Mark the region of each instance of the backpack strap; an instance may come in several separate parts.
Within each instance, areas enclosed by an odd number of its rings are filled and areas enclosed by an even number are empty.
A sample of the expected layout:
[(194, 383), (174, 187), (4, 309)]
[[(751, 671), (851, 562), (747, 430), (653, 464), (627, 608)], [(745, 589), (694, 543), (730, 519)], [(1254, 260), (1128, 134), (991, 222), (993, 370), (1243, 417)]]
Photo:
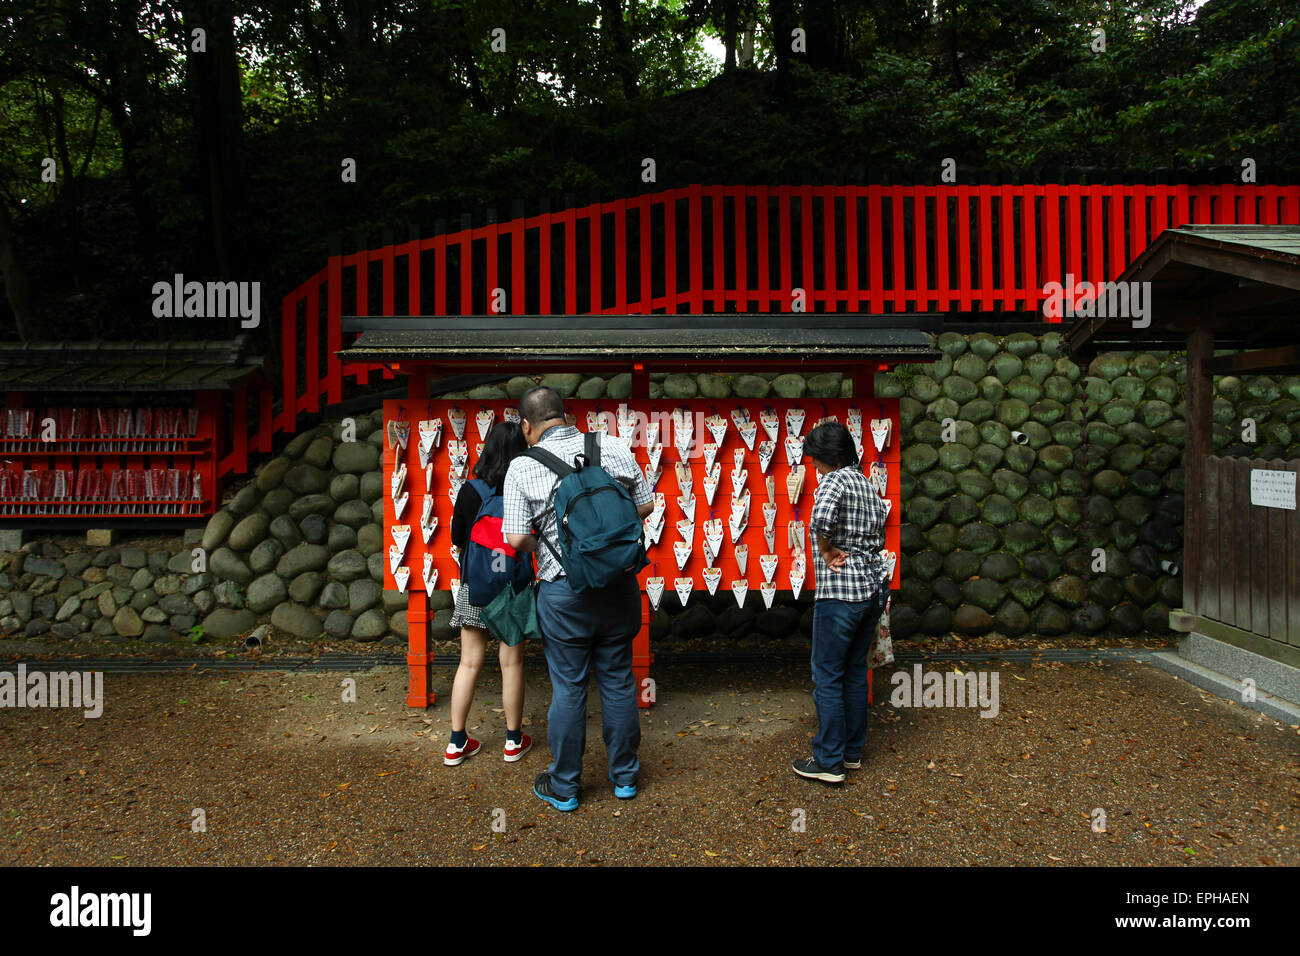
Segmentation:
[[(560, 481), (576, 470), (550, 451), (534, 446), (520, 453), (520, 457), (527, 457), (539, 462), (557, 475)], [(558, 551), (540, 531), (535, 521), (533, 527), (535, 536), (549, 550), (556, 560), (563, 568), (563, 562)], [(558, 480), (549, 494), (547, 507), (539, 514), (538, 519), (554, 511), (553, 501), (559, 486)]]
[(544, 465), (562, 479), (574, 471), (573, 467), (567, 464), (555, 454), (547, 450), (535, 446), (522, 452), (521, 456), (533, 459)]
[(601, 467), (601, 446), (599, 433), (593, 431), (587, 433), (584, 437), (584, 451), (586, 460), (585, 465), (593, 467)]

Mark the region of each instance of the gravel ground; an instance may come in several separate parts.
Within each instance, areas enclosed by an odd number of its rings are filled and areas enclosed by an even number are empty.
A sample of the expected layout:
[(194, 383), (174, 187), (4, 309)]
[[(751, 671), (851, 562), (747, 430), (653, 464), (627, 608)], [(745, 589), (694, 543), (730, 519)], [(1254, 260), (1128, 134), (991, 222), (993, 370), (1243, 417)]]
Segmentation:
[[(1300, 731), (1199, 690), (1158, 669), (1135, 663), (1001, 665), (999, 716), (987, 720), (971, 709), (893, 709), (879, 677), (865, 764), (839, 789), (801, 780), (788, 769), (792, 759), (807, 754), (815, 726), (807, 664), (657, 665), (658, 704), (643, 714), (641, 794), (629, 802), (614, 798), (600, 741), (598, 696), (593, 694), (580, 809), (561, 815), (531, 795), (531, 780), (548, 764), (544, 720), (550, 692), (541, 662), (530, 656), (525, 728), (537, 742), (519, 764), (503, 763), (499, 676), (485, 670), (469, 724), (485, 750), (458, 768), (443, 767), (451, 669), (438, 670), (439, 703), (427, 712), (405, 708), (405, 669), (385, 667), (356, 675), (357, 703), (341, 703), (341, 674), (230, 673), (105, 676), (106, 710), (97, 720), (71, 710), (0, 709), (0, 863), (12, 865), (688, 864), (1155, 865), (1300, 865)], [(196, 807), (206, 813), (206, 833), (191, 830)], [(1106, 813), (1106, 832), (1091, 831), (1096, 808)]]

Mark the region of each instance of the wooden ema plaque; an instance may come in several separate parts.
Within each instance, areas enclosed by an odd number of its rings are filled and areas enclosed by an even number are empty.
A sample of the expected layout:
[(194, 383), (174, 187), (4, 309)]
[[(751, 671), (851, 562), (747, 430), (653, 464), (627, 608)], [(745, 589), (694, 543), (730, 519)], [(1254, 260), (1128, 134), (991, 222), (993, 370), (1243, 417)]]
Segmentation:
[[(570, 400), (565, 409), (583, 433), (605, 422), (606, 441), (618, 440), (620, 418), (635, 423), (629, 445), (644, 474), (652, 456), (645, 437), (657, 427), (659, 477), (650, 490), (662, 494), (665, 506), (658, 542), (648, 545), (649, 566), (638, 575), (644, 596), (647, 577), (664, 578), (664, 600), (676, 600), (675, 578), (691, 578), (693, 595), (706, 594), (705, 521), (720, 519), (723, 539), (712, 566), (720, 571), (717, 590), (731, 590), (733, 581), (747, 581), (746, 601), (761, 601), (762, 555), (775, 554), (778, 560), (771, 579), (778, 592), (791, 592), (790, 572), (800, 552), (805, 566), (801, 594), (815, 590), (809, 522), (818, 477), (810, 459), (800, 453), (795, 463), (804, 465), (805, 476), (800, 496), (791, 503), (787, 483), (792, 470), (786, 439), (802, 439), (821, 419), (833, 417), (847, 427), (851, 415), (861, 420), (862, 471), (879, 462), (887, 469), (886, 497), (892, 502), (885, 529), (885, 550), (898, 555), (900, 526), (898, 406), (897, 399), (767, 399)], [(466, 479), (472, 476), (480, 445), (490, 427), (517, 407), (510, 401), (389, 400), (384, 403), (385, 439), (383, 456), (385, 589), (400, 589), (389, 549), (401, 539), (401, 527), (408, 529), (398, 568), (407, 568), (406, 592), (424, 591), (424, 555), (432, 555), (436, 591), (448, 589), (461, 572), (450, 551), (452, 463), (448, 441), (464, 441)], [(677, 523), (687, 517), (679, 503), (678, 463), (687, 465), (695, 504), (689, 554), (680, 570), (673, 543), (685, 542)], [(749, 493), (749, 520), (734, 542), (730, 524), (737, 451), (744, 482), (736, 490)], [(430, 484), (419, 451), (421, 421), (440, 422), (441, 435), (427, 457), (432, 466)], [(711, 505), (706, 497), (705, 443), (717, 445), (713, 458), (717, 482)], [(437, 523), (426, 545), (421, 527), (426, 495), (432, 495), (432, 514)], [(390, 445), (391, 421), (409, 425), (406, 448)], [(773, 550), (767, 549), (763, 504), (774, 503)], [(690, 437), (685, 456), (678, 446), (678, 420), (688, 420)], [(797, 549), (790, 545), (790, 522), (803, 522), (804, 533)], [(753, 448), (747, 443), (736, 420), (754, 422)], [(765, 474), (760, 459), (765, 441), (773, 441), (771, 460)], [(393, 471), (405, 464), (404, 483), (394, 497)], [(880, 449), (873, 434), (873, 423), (889, 423)], [(738, 566), (735, 544), (749, 548), (744, 573)], [(399, 521), (395, 509), (402, 493), (408, 496)], [(716, 442), (708, 424), (718, 428), (721, 417), (721, 440)], [(775, 439), (763, 422), (775, 416)], [(462, 437), (458, 440), (452, 423), (463, 421)], [(890, 588), (900, 585), (897, 563)], [(766, 489), (769, 475), (775, 486), (770, 500)]]

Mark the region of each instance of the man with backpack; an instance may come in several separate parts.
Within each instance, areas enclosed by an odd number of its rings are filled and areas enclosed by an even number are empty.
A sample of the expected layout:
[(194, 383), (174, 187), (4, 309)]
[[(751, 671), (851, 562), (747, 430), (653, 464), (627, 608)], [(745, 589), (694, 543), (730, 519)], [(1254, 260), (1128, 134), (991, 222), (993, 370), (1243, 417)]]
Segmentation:
[(513, 460), (505, 478), (502, 534), (515, 550), (537, 552), (537, 613), (553, 689), (548, 718), (548, 741), (554, 761), (535, 781), (534, 794), (560, 811), (576, 810), (586, 732), (587, 683), (593, 669), (599, 687), (610, 778), (620, 799), (635, 797), (640, 731), (631, 643), (640, 627), (640, 589), (636, 575), (646, 565), (641, 520), (653, 510), (653, 495), (631, 451), (618, 441), (600, 443), (600, 434), (584, 435), (567, 422), (561, 397), (553, 389), (539, 386), (526, 391), (519, 403), (522, 430), (530, 449)]

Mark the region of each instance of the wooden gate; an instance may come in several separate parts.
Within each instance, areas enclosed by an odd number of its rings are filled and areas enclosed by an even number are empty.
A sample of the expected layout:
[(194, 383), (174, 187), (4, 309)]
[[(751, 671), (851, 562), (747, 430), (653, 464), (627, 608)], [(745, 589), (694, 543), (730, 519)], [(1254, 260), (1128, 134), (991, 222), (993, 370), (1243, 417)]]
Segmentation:
[(1202, 458), (1200, 488), (1187, 491), (1200, 494), (1202, 524), (1199, 532), (1198, 551), (1195, 611), (1200, 616), (1300, 648), (1300, 512), (1251, 504), (1251, 470), (1260, 469), (1300, 472), (1300, 460), (1206, 457)]

